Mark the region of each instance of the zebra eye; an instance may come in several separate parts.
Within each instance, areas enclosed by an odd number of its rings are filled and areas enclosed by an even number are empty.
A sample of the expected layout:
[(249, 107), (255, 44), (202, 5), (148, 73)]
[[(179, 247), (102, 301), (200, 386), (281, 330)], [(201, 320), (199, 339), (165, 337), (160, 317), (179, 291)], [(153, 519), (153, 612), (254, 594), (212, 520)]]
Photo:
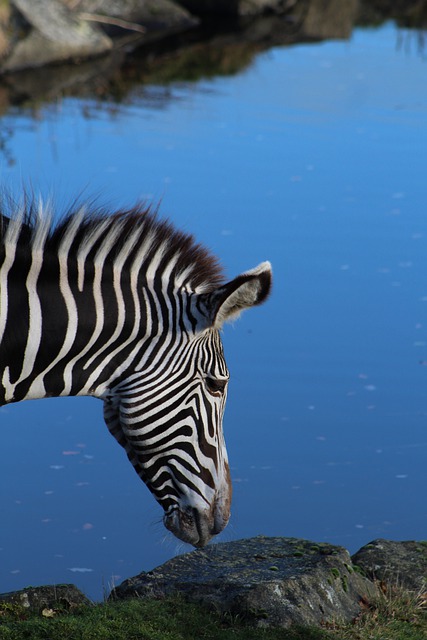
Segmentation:
[(218, 379), (207, 377), (205, 379), (206, 386), (209, 392), (210, 393), (215, 396), (221, 396), (224, 392), (227, 384), (227, 380), (222, 379)]

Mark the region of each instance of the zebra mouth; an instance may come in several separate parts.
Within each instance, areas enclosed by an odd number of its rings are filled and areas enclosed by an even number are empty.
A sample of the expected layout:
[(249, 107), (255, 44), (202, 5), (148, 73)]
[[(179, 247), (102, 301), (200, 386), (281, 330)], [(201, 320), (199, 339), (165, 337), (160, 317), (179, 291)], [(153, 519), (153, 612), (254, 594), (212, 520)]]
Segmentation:
[(167, 512), (164, 517), (164, 526), (182, 541), (190, 544), (197, 548), (201, 548), (207, 545), (210, 540), (224, 529), (229, 519), (229, 515), (224, 517), (220, 511), (216, 509), (214, 514), (212, 509), (208, 510), (200, 510), (190, 507), (183, 509), (176, 506)]

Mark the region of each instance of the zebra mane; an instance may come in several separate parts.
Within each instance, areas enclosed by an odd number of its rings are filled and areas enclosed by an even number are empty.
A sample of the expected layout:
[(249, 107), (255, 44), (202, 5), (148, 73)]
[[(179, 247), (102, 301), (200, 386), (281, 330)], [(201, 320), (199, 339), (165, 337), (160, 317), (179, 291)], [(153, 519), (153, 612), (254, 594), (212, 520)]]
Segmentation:
[(32, 200), (18, 207), (4, 200), (0, 221), (0, 252), (4, 251), (5, 245), (14, 245), (23, 252), (43, 251), (45, 255), (64, 256), (81, 264), (98, 263), (132, 273), (135, 269), (161, 277), (163, 271), (176, 286), (187, 286), (191, 291), (208, 292), (223, 282), (223, 271), (216, 257), (194, 239), (192, 235), (178, 230), (167, 220), (158, 218), (158, 209), (141, 204), (127, 210), (110, 211), (91, 205), (76, 205), (54, 223), (51, 207)]

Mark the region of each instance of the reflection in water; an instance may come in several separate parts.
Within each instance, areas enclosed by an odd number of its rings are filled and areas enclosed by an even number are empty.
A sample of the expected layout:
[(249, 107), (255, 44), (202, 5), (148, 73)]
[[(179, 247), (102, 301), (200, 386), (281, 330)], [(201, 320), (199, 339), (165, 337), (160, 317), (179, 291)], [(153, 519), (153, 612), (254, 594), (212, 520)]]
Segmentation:
[[(400, 26), (415, 30), (411, 37), (418, 42), (419, 51), (424, 51), (424, 37), (422, 29), (427, 23), (427, 3), (423, 0), (407, 3), (389, 3), (353, 0), (327, 0), (295, 0), (279, 15), (270, 15), (253, 18), (231, 18), (203, 21), (200, 28), (181, 34), (170, 35), (162, 40), (145, 43), (143, 38), (139, 47), (134, 44), (130, 52), (127, 39), (122, 47), (119, 43), (112, 54), (79, 64), (58, 65), (42, 69), (33, 69), (3, 76), (0, 86), (0, 111), (6, 112), (11, 105), (34, 109), (65, 96), (74, 96), (121, 102), (140, 96), (142, 85), (165, 84), (181, 81), (191, 82), (223, 75), (235, 75), (249, 66), (257, 54), (272, 47), (307, 42), (316, 42), (328, 39), (349, 39), (356, 25), (377, 26), (390, 19), (395, 19)], [(410, 39), (407, 32), (405, 40)]]
[(427, 32), (423, 30), (407, 30), (402, 29), (398, 31), (397, 44), (397, 50), (407, 55), (413, 54), (414, 52), (421, 57), (425, 59), (426, 55), (427, 36)]
[[(120, 113), (120, 104), (138, 103), (149, 108), (165, 108), (176, 99), (176, 93), (171, 86), (175, 83), (194, 83), (203, 79), (235, 75), (249, 68), (258, 54), (272, 47), (333, 39), (349, 39), (356, 25), (378, 25), (391, 18), (408, 29), (397, 31), (397, 50), (407, 53), (414, 49), (423, 57), (425, 48), (425, 33), (422, 28), (427, 24), (427, 2), (393, 4), (384, 7), (383, 3), (333, 0), (325, 3), (319, 0), (298, 0), (289, 4), (289, 9), (280, 16), (265, 16), (254, 19), (231, 19), (203, 22), (200, 28), (185, 34), (172, 35), (160, 41), (143, 44), (132, 51), (119, 47), (110, 55), (77, 64), (64, 64), (7, 75), (0, 79), (0, 113), (6, 115), (15, 113), (16, 108), (38, 119), (43, 117), (43, 110), (68, 96), (84, 99), (82, 117), (93, 118), (100, 111), (113, 115)], [(9, 141), (14, 131), (13, 118), (0, 124), (0, 152), (8, 164), (13, 164)]]
[[(63, 99), (53, 92), (27, 107), (5, 107), (3, 140), (14, 166), (2, 159), (3, 183), (18, 193), (24, 181), (67, 202), (84, 190), (128, 204), (145, 195), (163, 199), (162, 211), (218, 253), (232, 277), (248, 264), (270, 258), (275, 272), (275, 288), (268, 306), (224, 330), (225, 349), (232, 376), (225, 424), (235, 492), (232, 520), (222, 540), (259, 534), (297, 536), (346, 545), (353, 551), (375, 537), (405, 539), (425, 537), (426, 427), (426, 301), (425, 262), (427, 235), (425, 176), (427, 145), (425, 65), (417, 55), (396, 55), (396, 26), (388, 24), (379, 29), (355, 29), (349, 42), (301, 43), (242, 56), (243, 73), (224, 63), (236, 44), (224, 45), (220, 64), (235, 75), (203, 76), (203, 80), (156, 82), (163, 64), (175, 63), (179, 48), (154, 60), (135, 52), (122, 66), (128, 84), (123, 88), (118, 65), (115, 89), (108, 65), (102, 91), (96, 73), (77, 88), (62, 78)], [(163, 561), (185, 549), (163, 535), (160, 512), (103, 426), (98, 404), (94, 399), (51, 400), (0, 409), (1, 473), (0, 589), (5, 591), (31, 584), (72, 581), (96, 598), (102, 597), (102, 588)]]

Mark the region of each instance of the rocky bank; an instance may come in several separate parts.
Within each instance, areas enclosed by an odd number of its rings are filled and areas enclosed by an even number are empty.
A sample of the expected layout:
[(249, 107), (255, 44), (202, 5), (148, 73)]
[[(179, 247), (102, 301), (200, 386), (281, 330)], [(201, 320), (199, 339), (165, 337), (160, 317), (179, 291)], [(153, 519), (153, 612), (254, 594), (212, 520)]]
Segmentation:
[[(320, 625), (332, 622), (348, 622), (356, 618), (364, 607), (375, 601), (386, 586), (392, 589), (398, 587), (421, 594), (427, 591), (427, 542), (396, 542), (379, 539), (368, 544), (351, 557), (346, 549), (326, 543), (316, 543), (302, 539), (258, 536), (254, 538), (216, 544), (174, 558), (153, 570), (126, 580), (113, 591), (109, 598), (118, 599), (138, 597), (161, 599), (177, 593), (189, 601), (200, 603), (219, 612), (240, 616), (257, 627), (288, 627), (294, 624), (307, 625)], [(72, 584), (52, 587), (31, 588), (17, 592), (0, 595), (0, 602), (12, 602), (40, 610), (54, 608), (58, 601), (69, 608), (88, 601)]]
[(425, 39), (422, 34), (427, 24), (427, 0), (294, 0), (7, 0), (0, 0), (0, 114), (7, 112), (10, 105), (38, 110), (45, 104), (55, 104), (66, 96), (95, 98), (98, 105), (136, 99), (148, 84), (165, 86), (172, 82), (193, 82), (201, 78), (235, 74), (248, 67), (259, 53), (273, 47), (331, 39), (349, 39), (357, 25), (377, 26), (390, 19), (409, 30), (421, 51), (425, 48)]
[(7, 76), (25, 70), (68, 63), (79, 63), (83, 60), (110, 56), (110, 62), (114, 64), (114, 52), (125, 56), (131, 51), (160, 41), (165, 42), (173, 36), (191, 33), (207, 23), (211, 27), (207, 30), (200, 29), (195, 39), (203, 39), (214, 31), (230, 33), (233, 29), (237, 34), (234, 38), (258, 42), (261, 46), (266, 43), (288, 43), (296, 40), (307, 41), (329, 38), (349, 38), (355, 24), (379, 24), (382, 20), (393, 19), (409, 27), (425, 26), (427, 19), (427, 0), (421, 0), (257, 0), (1, 0), (0, 5), (0, 76)]

